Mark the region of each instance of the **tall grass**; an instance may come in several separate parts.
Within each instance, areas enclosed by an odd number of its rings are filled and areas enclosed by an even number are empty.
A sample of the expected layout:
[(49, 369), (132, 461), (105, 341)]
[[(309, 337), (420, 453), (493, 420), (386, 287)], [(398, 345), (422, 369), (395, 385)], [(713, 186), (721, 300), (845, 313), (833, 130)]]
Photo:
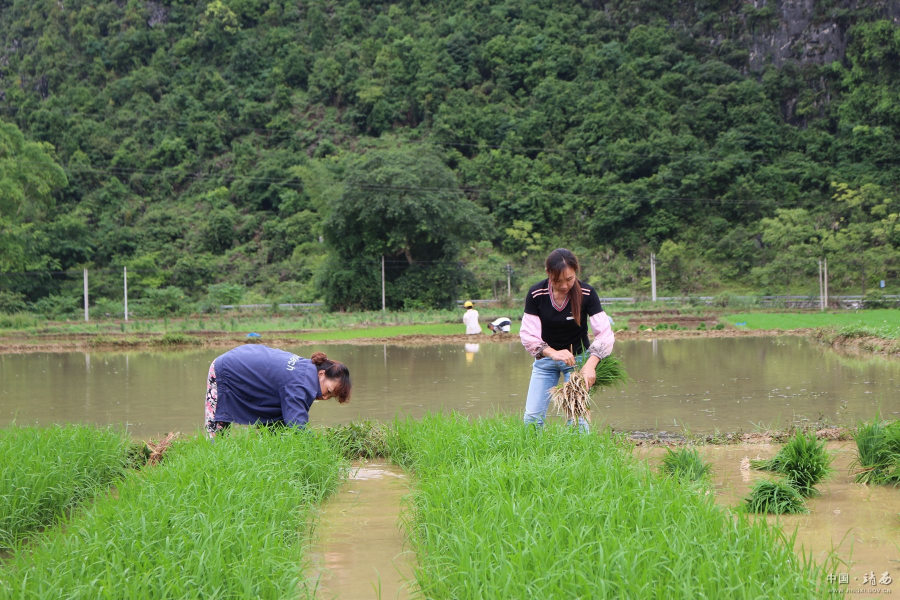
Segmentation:
[(0, 550), (13, 548), (25, 537), (36, 530), (51, 525), (79, 503), (107, 489), (109, 485), (123, 476), (127, 467), (130, 443), (122, 432), (79, 425), (68, 425), (44, 428), (11, 426), (0, 431)]
[(19, 313), (0, 313), (0, 330), (11, 329), (16, 330), (34, 328), (38, 327), (43, 321), (42, 317), (29, 313), (17, 312)]
[(312, 432), (284, 429), (276, 432), (239, 428), (210, 442), (200, 437), (173, 444), (161, 466), (129, 474), (118, 487), (118, 499), (103, 498), (68, 522), (31, 552), (20, 551), (12, 558), (5, 572), (0, 572), (0, 597), (89, 599), (104, 598), (284, 598), (308, 597), (313, 593), (302, 579), (303, 551), (309, 505), (320, 501), (338, 485), (345, 465), (328, 439)]
[(394, 460), (415, 471), (415, 482), (408, 513), (408, 527), (420, 562), (415, 575), (423, 598), (757, 598), (818, 597), (824, 585), (824, 572), (810, 561), (798, 559), (780, 532), (760, 520), (755, 522), (717, 507), (710, 496), (704, 496), (673, 479), (658, 476), (632, 458), (627, 449), (609, 435), (580, 435), (563, 427), (549, 426), (540, 431), (523, 427), (518, 419), (483, 419), (470, 423), (461, 417), (432, 417), (399, 423), (387, 442)]

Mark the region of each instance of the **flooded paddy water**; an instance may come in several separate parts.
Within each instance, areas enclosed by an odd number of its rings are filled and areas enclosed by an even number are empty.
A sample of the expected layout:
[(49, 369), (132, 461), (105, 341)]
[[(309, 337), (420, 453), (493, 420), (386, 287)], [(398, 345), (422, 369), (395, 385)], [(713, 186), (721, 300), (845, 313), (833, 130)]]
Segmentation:
[[(701, 433), (752, 430), (758, 426), (784, 428), (796, 423), (826, 420), (843, 426), (874, 417), (878, 411), (887, 418), (900, 413), (900, 362), (877, 358), (848, 358), (800, 337), (736, 338), (643, 340), (621, 341), (615, 346), (634, 382), (623, 388), (608, 390), (596, 397), (595, 420), (619, 430), (654, 430)], [(123, 353), (37, 353), (0, 355), (0, 427), (15, 420), (23, 424), (78, 421), (102, 424), (126, 424), (134, 437), (159, 437), (169, 431), (193, 432), (202, 425), (206, 370), (221, 348), (162, 352), (138, 351)], [(351, 404), (341, 406), (331, 402), (317, 403), (310, 412), (312, 425), (333, 425), (362, 419), (391, 420), (397, 415), (419, 417), (429, 412), (454, 410), (469, 415), (522, 412), (533, 362), (515, 337), (508, 343), (437, 344), (432, 346), (340, 345), (284, 347), (303, 356), (319, 349), (349, 365), (355, 385)]]
[(415, 559), (412, 551), (404, 546), (405, 536), (401, 528), (400, 517), (401, 498), (410, 491), (407, 476), (402, 470), (393, 465), (380, 463), (358, 463), (353, 465), (347, 483), (321, 508), (317, 532), (320, 542), (310, 554), (312, 564), (307, 576), (317, 584), (320, 598), (356, 598), (377, 597), (385, 600), (410, 597)]
[[(844, 563), (835, 567), (835, 575), (847, 573), (852, 588), (860, 588), (865, 574), (875, 572), (879, 578), (883, 572), (890, 572), (893, 579), (900, 571), (900, 490), (891, 487), (855, 483), (849, 469), (857, 453), (854, 442), (829, 442), (826, 449), (835, 455), (833, 476), (818, 486), (822, 495), (806, 500), (810, 514), (769, 516), (759, 516), (780, 527), (789, 538), (796, 532), (796, 550), (807, 554), (820, 564), (826, 561), (832, 552)], [(736, 444), (723, 446), (714, 445), (698, 447), (704, 461), (712, 464), (712, 487), (718, 504), (736, 508), (744, 501), (755, 481), (774, 476), (769, 472), (750, 469), (747, 460), (772, 458), (782, 446), (773, 444)], [(658, 470), (665, 448), (637, 448), (635, 454), (640, 460), (647, 460), (653, 469)]]

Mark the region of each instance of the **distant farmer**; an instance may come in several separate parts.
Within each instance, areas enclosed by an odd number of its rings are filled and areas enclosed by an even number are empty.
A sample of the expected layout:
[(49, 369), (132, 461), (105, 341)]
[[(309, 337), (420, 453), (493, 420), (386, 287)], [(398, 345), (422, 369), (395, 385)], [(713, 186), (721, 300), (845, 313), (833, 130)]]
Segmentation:
[(308, 359), (277, 349), (258, 344), (248, 344), (233, 349), (215, 359), (209, 369), (205, 410), (205, 425), (208, 438), (213, 439), (217, 433), (231, 424), (284, 424), (290, 426), (305, 426), (309, 419), (308, 414), (314, 400), (337, 398), (339, 403), (349, 402), (351, 387), (349, 371), (344, 364), (328, 359), (324, 353), (316, 352)]
[(492, 334), (497, 333), (509, 333), (511, 326), (511, 320), (506, 317), (501, 317), (488, 324), (488, 328), (492, 331)]
[[(589, 386), (593, 385), (596, 379), (596, 365), (613, 351), (614, 334), (595, 289), (577, 278), (580, 268), (577, 258), (568, 249), (556, 249), (546, 258), (545, 266), (548, 278), (532, 286), (527, 293), (520, 335), (523, 345), (535, 358), (525, 406), (524, 422), (543, 426), (550, 399), (549, 390), (558, 383), (561, 374), (567, 382), (577, 362), (584, 362), (580, 370)], [(592, 343), (588, 336), (588, 322), (595, 335)], [(583, 430), (588, 430), (587, 422), (579, 423)]]
[(466, 327), (466, 334), (469, 335), (482, 333), (481, 327), (478, 321), (479, 314), (471, 301), (467, 301), (463, 304), (466, 309), (466, 313), (464, 314), (463, 321)]

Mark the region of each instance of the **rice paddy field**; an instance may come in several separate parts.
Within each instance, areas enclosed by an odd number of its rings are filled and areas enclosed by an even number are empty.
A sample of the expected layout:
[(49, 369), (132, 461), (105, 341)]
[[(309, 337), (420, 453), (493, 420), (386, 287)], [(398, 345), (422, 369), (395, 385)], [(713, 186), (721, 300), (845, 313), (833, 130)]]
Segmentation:
[[(585, 435), (557, 423), (540, 430), (523, 427), (519, 419), (500, 416), (471, 419), (447, 413), (385, 424), (367, 423), (303, 431), (236, 428), (211, 443), (197, 435), (177, 440), (158, 466), (126, 461), (129, 445), (106, 430), (72, 426), (46, 429), (48, 437), (93, 436), (98, 450), (114, 457), (97, 463), (96, 470), (112, 473), (69, 502), (57, 501), (54, 514), (0, 559), (0, 598), (322, 598), (318, 579), (304, 576), (317, 543), (318, 512), (348, 476), (350, 458), (378, 455), (401, 467), (409, 481), (400, 519), (407, 545), (414, 557), (410, 595), (425, 598), (825, 598), (828, 565), (798, 553), (780, 527), (715, 504), (705, 483), (658, 473), (633, 456), (631, 444), (606, 432)], [(49, 459), (35, 461), (15, 450), (4, 458), (24, 478), (65, 482), (84, 479), (78, 468), (60, 474)], [(33, 522), (21, 511), (3, 524)], [(375, 587), (366, 597), (381, 597)], [(0, 509), (9, 502), (5, 492)]]
[[(0, 598), (312, 598), (315, 591), (305, 584), (300, 572), (310, 529), (310, 510), (338, 487), (347, 465), (324, 436), (293, 430), (274, 432), (237, 428), (235, 433), (210, 442), (199, 436), (175, 443), (160, 466), (133, 470), (113, 482), (114, 488), (98, 492), (88, 503), (57, 519), (55, 525), (18, 548), (0, 567)], [(40, 465), (33, 464), (21, 470), (41, 471)]]

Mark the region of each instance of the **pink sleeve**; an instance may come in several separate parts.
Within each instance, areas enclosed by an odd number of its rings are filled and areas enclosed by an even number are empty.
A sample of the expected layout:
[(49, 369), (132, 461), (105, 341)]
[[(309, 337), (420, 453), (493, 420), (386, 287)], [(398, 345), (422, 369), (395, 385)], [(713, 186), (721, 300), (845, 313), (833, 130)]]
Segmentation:
[(527, 350), (536, 358), (542, 356), (543, 349), (548, 345), (542, 339), (542, 326), (539, 316), (525, 313), (523, 316), (520, 332), (520, 339)]
[(588, 350), (591, 354), (601, 359), (611, 354), (615, 340), (615, 337), (611, 326), (609, 317), (604, 310), (598, 313), (589, 317), (590, 324), (595, 336), (595, 338)]

